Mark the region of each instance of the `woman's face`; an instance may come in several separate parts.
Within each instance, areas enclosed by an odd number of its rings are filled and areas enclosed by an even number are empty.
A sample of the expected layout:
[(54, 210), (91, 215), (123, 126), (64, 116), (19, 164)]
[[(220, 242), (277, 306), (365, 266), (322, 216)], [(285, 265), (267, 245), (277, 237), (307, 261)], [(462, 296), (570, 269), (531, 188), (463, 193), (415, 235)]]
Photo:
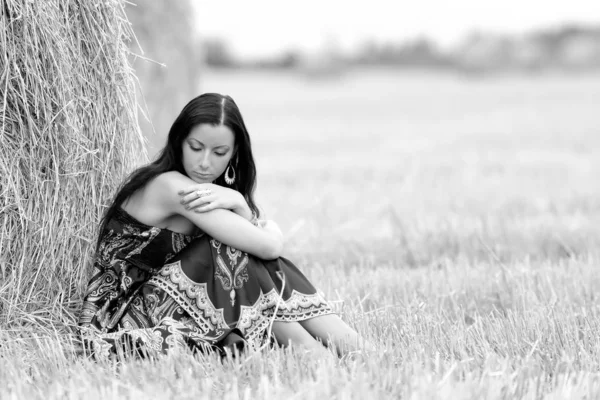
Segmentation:
[(200, 124), (193, 128), (183, 143), (182, 155), (183, 157), (183, 166), (186, 173), (191, 179), (198, 183), (209, 183), (217, 179), (225, 170), (234, 153), (235, 147), (235, 137), (231, 129), (223, 125)]

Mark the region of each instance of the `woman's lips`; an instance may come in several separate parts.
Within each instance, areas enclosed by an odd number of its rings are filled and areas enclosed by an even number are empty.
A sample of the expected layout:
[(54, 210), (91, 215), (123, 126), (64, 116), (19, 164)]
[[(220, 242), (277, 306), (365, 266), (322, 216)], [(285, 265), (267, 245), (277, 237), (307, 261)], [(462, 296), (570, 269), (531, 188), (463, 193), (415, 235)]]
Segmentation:
[(194, 175), (201, 179), (209, 179), (213, 176), (210, 174), (205, 174), (199, 173), (195, 173)]

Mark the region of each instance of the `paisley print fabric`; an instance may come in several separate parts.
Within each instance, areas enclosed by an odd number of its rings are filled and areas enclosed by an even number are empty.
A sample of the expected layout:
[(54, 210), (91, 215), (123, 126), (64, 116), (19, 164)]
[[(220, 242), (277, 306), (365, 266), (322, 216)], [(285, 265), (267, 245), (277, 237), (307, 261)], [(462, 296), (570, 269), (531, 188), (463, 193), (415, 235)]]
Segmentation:
[(120, 208), (102, 234), (79, 320), (81, 332), (88, 349), (97, 357), (106, 357), (122, 352), (146, 355), (167, 352), (177, 348), (189, 348), (201, 351), (231, 347), (243, 347), (258, 348), (266, 338), (265, 334), (272, 321), (299, 321), (333, 312), (331, 307), (306, 278), (290, 261), (284, 258), (266, 261), (226, 245), (204, 234), (190, 236), (146, 225), (136, 220)]

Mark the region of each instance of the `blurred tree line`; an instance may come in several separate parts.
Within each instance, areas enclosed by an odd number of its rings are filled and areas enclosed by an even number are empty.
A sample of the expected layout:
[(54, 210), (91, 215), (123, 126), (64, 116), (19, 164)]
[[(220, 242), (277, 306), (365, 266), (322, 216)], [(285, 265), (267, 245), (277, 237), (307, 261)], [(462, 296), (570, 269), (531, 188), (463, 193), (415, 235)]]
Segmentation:
[(538, 71), (546, 69), (559, 69), (567, 71), (596, 70), (600, 69), (600, 26), (589, 26), (567, 25), (535, 31), (521, 36), (501, 35), (478, 32), (470, 34), (458, 45), (448, 50), (443, 50), (433, 41), (425, 37), (396, 42), (379, 42), (371, 39), (352, 54), (346, 54), (331, 48), (311, 54), (289, 49), (270, 57), (246, 61), (238, 61), (226, 41), (214, 38), (203, 42), (206, 65), (219, 68), (256, 68), (301, 69), (319, 59), (320, 64), (352, 66), (387, 66), (399, 68), (449, 69), (472, 73), (478, 73), (505, 71)]
[(469, 36), (454, 53), (453, 57), (457, 67), (468, 72), (521, 71), (534, 72), (549, 70), (573, 71), (578, 72), (588, 70), (600, 70), (600, 27), (587, 27), (572, 25), (551, 29), (540, 30), (518, 37), (475, 33)]

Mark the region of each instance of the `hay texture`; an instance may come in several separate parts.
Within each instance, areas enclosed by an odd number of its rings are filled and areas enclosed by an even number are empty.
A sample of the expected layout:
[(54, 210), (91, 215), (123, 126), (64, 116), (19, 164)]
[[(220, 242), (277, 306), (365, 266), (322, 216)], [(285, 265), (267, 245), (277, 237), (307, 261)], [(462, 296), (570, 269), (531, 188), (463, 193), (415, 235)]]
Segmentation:
[(98, 222), (107, 202), (126, 173), (145, 158), (144, 143), (137, 124), (135, 89), (135, 77), (128, 61), (128, 47), (133, 34), (124, 10), (124, 1), (42, 0), (0, 0), (0, 329), (16, 329), (30, 324), (62, 327), (74, 324), (89, 271)]

